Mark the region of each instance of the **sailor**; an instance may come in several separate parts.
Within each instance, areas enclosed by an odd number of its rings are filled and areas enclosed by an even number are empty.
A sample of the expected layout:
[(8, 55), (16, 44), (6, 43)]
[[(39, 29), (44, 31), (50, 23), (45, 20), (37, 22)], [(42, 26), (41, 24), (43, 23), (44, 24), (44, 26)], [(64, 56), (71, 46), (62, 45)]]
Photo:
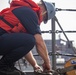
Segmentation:
[[(47, 2), (42, 0), (38, 3), (33, 2), (35, 1), (29, 0), (12, 0), (11, 4), (10, 2), (10, 7), (8, 8), (3, 9), (0, 13), (0, 55), (2, 55), (2, 58), (0, 60), (0, 74), (7, 75), (25, 75), (22, 71), (18, 70), (15, 66), (14, 68), (14, 63), (23, 57), (25, 57), (30, 63), (33, 67), (35, 71), (40, 70), (41, 70), (41, 68), (37, 63), (31, 51), (32, 50), (35, 45), (37, 50), (37, 51), (40, 56), (41, 56), (43, 60), (43, 65), (42, 63), (43, 69), (43, 71), (47, 70), (49, 72), (52, 70), (49, 57), (48, 55), (48, 51), (45, 43), (42, 37), (41, 32), (40, 26), (41, 22), (47, 23), (48, 20), (52, 19), (55, 15), (55, 9), (52, 3)], [(51, 75), (53, 74), (51, 73), (50, 73)]]

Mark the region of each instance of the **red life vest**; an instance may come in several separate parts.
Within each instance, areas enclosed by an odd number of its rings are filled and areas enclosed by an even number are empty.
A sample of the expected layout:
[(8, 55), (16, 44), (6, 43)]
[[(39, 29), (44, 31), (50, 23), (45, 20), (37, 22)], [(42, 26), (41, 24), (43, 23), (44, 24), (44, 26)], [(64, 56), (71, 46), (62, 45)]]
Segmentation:
[[(35, 3), (31, 0), (24, 0), (26, 1), (20, 0), (13, 0), (10, 5), (10, 8), (7, 8), (1, 11), (0, 14), (0, 28), (1, 28), (8, 32), (8, 33), (15, 32), (27, 32), (27, 31), (23, 26), (19, 20), (12, 12), (12, 10), (15, 10), (13, 9), (18, 8), (22, 6), (26, 6), (29, 7), (35, 11), (38, 17), (39, 21), (40, 24), (42, 20), (42, 18), (40, 14), (40, 7)], [(25, 14), (25, 16), (26, 16), (26, 15)], [(30, 24), (30, 26), (31, 26), (31, 25)]]

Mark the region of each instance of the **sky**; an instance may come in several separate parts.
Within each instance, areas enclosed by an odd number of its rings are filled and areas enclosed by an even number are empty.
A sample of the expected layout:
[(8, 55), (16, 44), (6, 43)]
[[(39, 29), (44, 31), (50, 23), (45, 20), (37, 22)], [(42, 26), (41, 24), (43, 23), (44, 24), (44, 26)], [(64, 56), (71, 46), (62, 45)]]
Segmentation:
[[(55, 17), (56, 16), (60, 24), (64, 31), (71, 30), (69, 31), (74, 31), (75, 30), (76, 32), (76, 11), (56, 11)], [(45, 1), (52, 2), (50, 3), (55, 3), (55, 8), (68, 9), (76, 9), (76, 0), (43, 0)], [(47, 31), (51, 30), (51, 20), (50, 20), (46, 23), (48, 24), (44, 24), (42, 21), (40, 28), (41, 27), (42, 32), (43, 31)], [(66, 33), (67, 36), (69, 40), (73, 41), (74, 46), (76, 47), (76, 33)], [(0, 11), (4, 8), (9, 7), (8, 0), (0, 0)], [(44, 33), (43, 36), (44, 39), (51, 39), (51, 33)], [(64, 37), (63, 33), (57, 33), (56, 35), (56, 39), (59, 39), (59, 35), (61, 35), (61, 38), (65, 40), (66, 40), (65, 35)], [(58, 25), (59, 24), (55, 23), (56, 28), (54, 29), (58, 30), (61, 30)], [(35, 0), (33, 1), (37, 2), (40, 0)]]

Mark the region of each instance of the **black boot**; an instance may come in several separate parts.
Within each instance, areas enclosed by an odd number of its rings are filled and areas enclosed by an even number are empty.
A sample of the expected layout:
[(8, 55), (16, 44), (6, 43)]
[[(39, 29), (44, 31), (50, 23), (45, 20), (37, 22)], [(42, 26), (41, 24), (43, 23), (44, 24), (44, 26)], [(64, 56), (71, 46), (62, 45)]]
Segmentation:
[(19, 72), (20, 74), (21, 75), (25, 75), (27, 74), (21, 71), (15, 67), (14, 68), (15, 63), (11, 65), (10, 64), (11, 69), (12, 69)]
[(19, 71), (12, 69), (9, 67), (4, 66), (6, 67), (1, 67), (0, 70), (0, 75), (21, 75)]
[(14, 66), (11, 68), (17, 71), (22, 75), (26, 75), (27, 74), (21, 71), (15, 67)]

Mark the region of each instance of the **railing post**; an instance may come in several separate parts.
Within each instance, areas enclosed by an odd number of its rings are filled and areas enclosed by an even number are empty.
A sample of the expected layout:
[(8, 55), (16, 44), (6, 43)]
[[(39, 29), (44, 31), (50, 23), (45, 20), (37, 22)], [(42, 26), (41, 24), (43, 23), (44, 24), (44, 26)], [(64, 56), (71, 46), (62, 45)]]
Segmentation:
[(53, 17), (51, 21), (52, 25), (52, 69), (55, 70), (56, 70), (56, 61), (55, 48), (55, 16), (54, 19)]

